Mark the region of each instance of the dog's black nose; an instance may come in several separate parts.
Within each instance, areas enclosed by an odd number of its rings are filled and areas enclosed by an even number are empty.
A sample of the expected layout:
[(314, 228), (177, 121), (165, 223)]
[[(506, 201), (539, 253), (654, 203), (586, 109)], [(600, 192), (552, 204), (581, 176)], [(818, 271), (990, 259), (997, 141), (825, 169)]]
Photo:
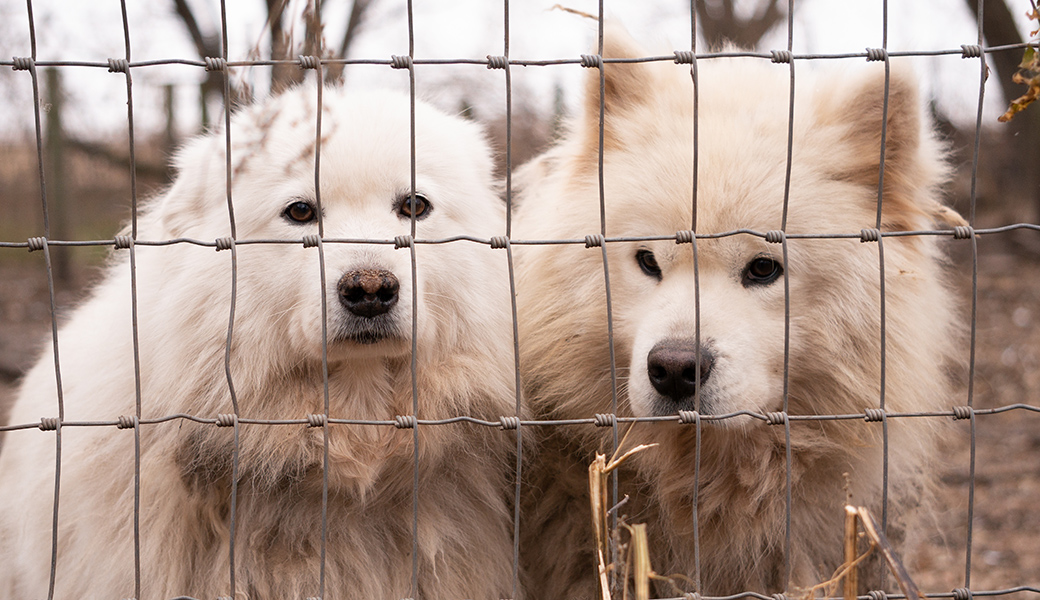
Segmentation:
[(338, 284), (338, 292), (340, 303), (350, 312), (360, 317), (371, 318), (388, 312), (398, 302), (399, 282), (397, 278), (392, 272), (381, 269), (360, 269), (347, 272), (343, 275)]
[(709, 377), (715, 361), (714, 355), (706, 345), (701, 345), (699, 355), (699, 380), (698, 376), (698, 354), (696, 345), (692, 340), (672, 340), (661, 341), (652, 348), (647, 357), (647, 372), (653, 387), (661, 394), (677, 403), (681, 403), (693, 397), (698, 383), (703, 386)]

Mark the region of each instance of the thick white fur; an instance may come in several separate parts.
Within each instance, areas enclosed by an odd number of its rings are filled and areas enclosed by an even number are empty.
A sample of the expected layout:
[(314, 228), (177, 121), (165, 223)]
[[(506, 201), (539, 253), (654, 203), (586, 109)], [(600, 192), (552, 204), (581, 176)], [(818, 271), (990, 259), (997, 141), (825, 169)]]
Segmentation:
[[(812, 585), (828, 578), (840, 562), (847, 472), (852, 500), (882, 515), (882, 424), (859, 421), (792, 422), (791, 554), (785, 556), (785, 429), (746, 416), (701, 424), (699, 481), (695, 481), (695, 426), (665, 423), (635, 427), (626, 444), (660, 444), (633, 459), (620, 480), (629, 522), (649, 522), (652, 567), (683, 590), (719, 595), (749, 591), (772, 593)], [(663, 338), (695, 339), (699, 303), (699, 337), (715, 354), (715, 363), (699, 397), (702, 415), (781, 411), (784, 398), (785, 294), (783, 277), (769, 285), (743, 285), (742, 272), (757, 255), (784, 262), (783, 246), (744, 234), (697, 242), (697, 284), (692, 246), (668, 241), (607, 244), (620, 415), (675, 415), (647, 379), (647, 352)], [(881, 392), (881, 299), (878, 244), (859, 240), (790, 240), (785, 267), (790, 283), (789, 414), (859, 414), (879, 405)], [(668, 236), (693, 227), (694, 90), (689, 68), (675, 64), (605, 64), (604, 185), (607, 237)], [(789, 67), (754, 59), (700, 60), (696, 232), (717, 233), (746, 228), (762, 232), (781, 229), (788, 136)], [(522, 368), (528, 400), (542, 418), (586, 418), (613, 410), (602, 250), (570, 246), (516, 246)], [(787, 234), (852, 233), (875, 226), (884, 85), (882, 65), (854, 73), (798, 66)], [(943, 280), (942, 259), (935, 237), (884, 238), (886, 352), (884, 408), (892, 412), (947, 410), (953, 404), (944, 367), (954, 349), (953, 306)], [(547, 436), (532, 470), (523, 530), (524, 561), (532, 598), (597, 598), (585, 471), (594, 450), (609, 451), (610, 429), (566, 427)], [(557, 146), (520, 170), (514, 236), (520, 239), (573, 239), (600, 232), (598, 172), (599, 72), (590, 72), (584, 112)], [(894, 64), (890, 85), (882, 229), (887, 230), (932, 229), (934, 219), (958, 220), (940, 205), (938, 189), (947, 174), (942, 152), (919, 105), (913, 79)], [(888, 515), (891, 535), (927, 487), (935, 466), (939, 425), (935, 419), (888, 420)], [(621, 31), (607, 28), (606, 58), (645, 56)], [(651, 249), (663, 271), (660, 281), (641, 271), (634, 254)], [(699, 527), (699, 573), (695, 563), (694, 493)], [(661, 595), (676, 595), (673, 586), (659, 584)]]
[[(474, 242), (417, 246), (418, 418), (428, 420), (470, 415), (494, 420), (516, 412), (506, 255)], [(508, 597), (512, 588), (511, 520), (506, 502), (514, 435), (463, 424), (419, 427), (418, 597), (430, 599)], [(229, 528), (233, 428), (176, 420), (141, 426), (141, 599), (226, 596), (230, 593)], [(224, 361), (232, 287), (231, 252), (184, 245), (135, 247), (142, 419), (185, 413), (206, 418), (233, 411)], [(298, 243), (237, 246), (237, 293), (230, 370), (242, 419), (298, 419), (324, 411), (319, 253)], [(329, 599), (397, 599), (412, 594), (413, 431), (393, 426), (329, 425), (328, 545), (324, 592)], [(384, 420), (412, 413), (411, 341), (412, 289), (410, 250), (383, 245), (326, 242), (323, 246), (327, 285), (329, 414), (334, 418)], [(318, 596), (323, 450), (323, 428), (240, 424), (235, 563), (237, 598), (277, 600)], [(66, 426), (61, 429), (61, 483), (55, 598), (121, 598), (134, 596), (134, 430)], [(410, 191), (409, 98), (387, 93), (353, 94), (324, 89), (320, 183), (325, 238), (388, 239), (410, 232), (410, 221), (398, 215), (398, 201)], [(316, 223), (294, 224), (281, 214), (294, 200), (314, 200), (315, 90), (300, 88), (243, 111), (232, 118), (233, 195), (238, 239), (299, 238), (318, 232)], [(119, 249), (99, 286), (58, 332), (65, 421), (105, 420), (136, 414), (129, 252)], [(417, 225), (416, 238), (435, 239), (464, 234), (486, 239), (504, 232), (505, 214), (491, 177), (490, 150), (477, 126), (419, 103), (416, 107), (416, 188), (434, 207)], [(0, 467), (0, 598), (43, 598), (48, 591), (56, 434), (25, 429), (6, 434)], [(213, 239), (231, 235), (225, 189), (224, 134), (216, 133), (192, 141), (177, 157), (178, 177), (169, 190), (147, 205), (139, 222), (138, 239)], [(365, 346), (341, 337), (352, 318), (337, 299), (337, 283), (344, 272), (358, 268), (391, 270), (400, 281), (400, 300), (390, 313), (392, 336)], [(48, 349), (24, 381), (9, 422), (27, 424), (58, 413), (52, 353)]]

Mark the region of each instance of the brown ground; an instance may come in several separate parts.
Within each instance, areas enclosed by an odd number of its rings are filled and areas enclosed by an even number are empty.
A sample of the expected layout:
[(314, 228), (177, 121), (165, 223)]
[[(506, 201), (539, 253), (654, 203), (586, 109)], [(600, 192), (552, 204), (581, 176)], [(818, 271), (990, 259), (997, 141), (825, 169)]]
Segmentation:
[[(1023, 585), (1040, 587), (1040, 413), (1014, 409), (1001, 414), (977, 416), (971, 585), (973, 590), (1001, 590)], [(981, 237), (979, 243), (979, 283), (974, 406), (981, 410), (1021, 403), (1040, 407), (1040, 256), (1034, 249), (1040, 242), (1040, 235), (1033, 233), (1031, 240), (1023, 236), (1007, 236), (1029, 242), (1034, 252), (1026, 252), (1003, 239)], [(964, 585), (970, 482), (970, 427), (968, 421), (960, 421), (961, 438), (951, 440), (951, 450), (943, 470), (941, 494), (945, 509), (935, 522), (939, 531), (921, 551), (913, 574), (924, 591), (943, 592)], [(970, 255), (956, 251), (957, 266), (971, 271)], [(970, 301), (970, 286), (966, 286), (964, 297)], [(967, 392), (957, 404), (966, 404)]]
[[(1024, 585), (1040, 587), (1040, 413), (1015, 409), (1001, 414), (977, 416), (971, 585), (974, 590), (999, 590)], [(974, 401), (975, 408), (990, 408), (1020, 403), (1040, 407), (1040, 234), (1028, 231), (979, 237), (978, 315)], [(20, 373), (31, 364), (42, 341), (50, 335), (50, 313), (47, 282), (41, 252), (29, 254), (23, 249), (0, 249), (0, 420), (6, 411)], [(916, 557), (909, 557), (913, 574), (924, 592), (945, 592), (964, 585), (970, 452), (968, 421), (960, 421), (961, 436), (953, 440), (942, 471), (941, 499), (944, 507), (936, 521), (933, 536)], [(77, 239), (110, 239), (116, 223), (128, 213), (129, 199), (126, 170), (78, 156), (68, 161), (70, 205), (78, 209), (71, 236)], [(0, 241), (20, 241), (41, 232), (34, 153), (0, 149)], [(77, 250), (70, 257), (70, 281), (58, 285), (57, 304), (62, 311), (74, 303), (94, 275), (103, 250)], [(965, 304), (970, 298), (970, 243), (951, 242)], [(993, 226), (1026, 220), (1020, 212), (979, 213), (981, 226)], [(163, 184), (155, 179), (138, 182), (143, 195)], [(951, 404), (966, 404), (966, 393)]]

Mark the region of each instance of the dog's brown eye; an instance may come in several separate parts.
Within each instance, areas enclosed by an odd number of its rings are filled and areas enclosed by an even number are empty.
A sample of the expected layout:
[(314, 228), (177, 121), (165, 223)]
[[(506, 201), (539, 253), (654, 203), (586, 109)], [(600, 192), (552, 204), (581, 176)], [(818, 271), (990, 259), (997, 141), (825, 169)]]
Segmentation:
[(650, 250), (645, 249), (641, 249), (636, 252), (635, 259), (644, 273), (661, 280), (662, 274), (661, 269), (654, 255)]
[(747, 264), (743, 277), (744, 285), (767, 285), (777, 280), (783, 274), (783, 269), (779, 262), (769, 257), (757, 257)]
[(415, 194), (406, 194), (399, 199), (398, 212), (401, 217), (409, 219), (413, 217), (417, 219), (422, 219), (426, 217), (431, 210), (432, 206), (428, 199), (422, 194), (417, 193)]
[(303, 201), (296, 201), (289, 205), (283, 213), (286, 218), (297, 223), (308, 223), (316, 219), (316, 210), (310, 203)]

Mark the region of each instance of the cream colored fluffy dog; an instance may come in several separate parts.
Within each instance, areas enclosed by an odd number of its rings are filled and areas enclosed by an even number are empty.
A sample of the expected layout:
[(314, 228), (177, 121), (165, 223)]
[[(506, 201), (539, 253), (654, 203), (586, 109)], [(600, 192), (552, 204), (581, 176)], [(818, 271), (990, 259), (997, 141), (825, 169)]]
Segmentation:
[[(697, 409), (702, 418), (698, 467), (696, 427), (676, 421), (639, 425), (627, 442), (659, 444), (632, 459), (619, 481), (628, 522), (648, 522), (652, 567), (675, 582), (657, 584), (661, 596), (675, 596), (677, 589), (713, 595), (791, 590), (824, 581), (841, 562), (846, 472), (853, 501), (882, 515), (883, 425), (859, 420), (792, 421), (790, 554), (786, 553), (786, 428), (747, 415), (711, 420), (740, 410), (762, 415), (784, 409), (785, 283), (790, 283), (789, 415), (858, 414), (879, 406), (881, 394), (881, 296), (878, 243), (860, 243), (859, 232), (875, 226), (884, 92), (883, 65), (821, 77), (804, 65), (798, 70), (787, 234), (854, 234), (854, 239), (789, 239), (786, 247), (746, 233), (696, 241), (678, 244), (674, 234), (693, 227), (694, 90), (689, 67), (660, 63), (606, 63), (603, 175), (607, 237), (673, 236), (665, 240), (606, 243), (620, 416), (663, 417)], [(700, 60), (696, 232), (711, 235), (745, 228), (763, 233), (782, 228), (788, 133), (788, 67), (759, 59)], [(528, 399), (541, 418), (586, 418), (613, 411), (602, 249), (573, 246), (517, 246), (522, 370)], [(941, 253), (934, 237), (884, 237), (885, 409), (890, 412), (949, 410), (953, 403), (944, 369), (954, 351), (953, 309), (941, 266)], [(597, 598), (585, 470), (596, 450), (610, 452), (611, 428), (567, 426), (551, 430), (533, 467), (525, 508), (523, 554), (532, 598)], [(589, 70), (584, 111), (558, 145), (517, 172), (516, 239), (580, 239), (600, 232), (598, 169), (600, 72)], [(919, 105), (914, 81), (894, 64), (889, 95), (882, 230), (932, 230), (937, 220), (958, 224), (957, 216), (940, 205), (938, 190), (947, 174), (942, 152)], [(888, 419), (888, 520), (893, 537), (936, 467), (937, 419)], [(621, 33), (607, 29), (606, 58), (647, 56)]]
[[(413, 430), (393, 427), (395, 416), (412, 415), (412, 312), (417, 313), (418, 419), (442, 419), (466, 415), (492, 420), (516, 413), (506, 254), (467, 241), (415, 246), (417, 281), (413, 291), (410, 248), (328, 240), (390, 240), (409, 233), (413, 214), (418, 240), (464, 235), (485, 239), (505, 232), (505, 213), (492, 182), (490, 152), (478, 126), (417, 104), (415, 200), (411, 197), (409, 98), (387, 93), (352, 94), (326, 88), (323, 101), (319, 207), (315, 189), (315, 89), (292, 91), (235, 115), (232, 124), (233, 196), (238, 239), (300, 239), (318, 234), (319, 210), (323, 218), (329, 414), (333, 419), (378, 420), (386, 425), (328, 424), (328, 528), (324, 597), (361, 600), (405, 598), (413, 595)], [(234, 515), (235, 598), (282, 600), (319, 596), (324, 442), (322, 426), (238, 423), (237, 512), (230, 513), (235, 428), (175, 419), (140, 426), (140, 599), (213, 598), (231, 594), (229, 542)], [(463, 423), (418, 426), (418, 599), (508, 598), (512, 591), (512, 527), (507, 502), (515, 434)], [(224, 362), (232, 289), (231, 252), (185, 244), (135, 247), (142, 419), (185, 414), (207, 419), (234, 412)], [(318, 249), (297, 243), (237, 245), (237, 291), (229, 371), (242, 420), (302, 419), (324, 413), (321, 273)], [(125, 598), (134, 596), (134, 431), (108, 426), (76, 427), (62, 426), (55, 598)], [(58, 332), (65, 422), (112, 421), (136, 413), (129, 252), (117, 250), (101, 284)], [(0, 464), (0, 598), (42, 598), (49, 592), (56, 433), (29, 429), (7, 433)], [(178, 158), (178, 177), (170, 189), (148, 205), (139, 223), (138, 240), (189, 238), (209, 241), (231, 235), (225, 189), (224, 134), (217, 133), (192, 141)], [(55, 374), (49, 349), (27, 376), (9, 419), (18, 425), (57, 415)]]

